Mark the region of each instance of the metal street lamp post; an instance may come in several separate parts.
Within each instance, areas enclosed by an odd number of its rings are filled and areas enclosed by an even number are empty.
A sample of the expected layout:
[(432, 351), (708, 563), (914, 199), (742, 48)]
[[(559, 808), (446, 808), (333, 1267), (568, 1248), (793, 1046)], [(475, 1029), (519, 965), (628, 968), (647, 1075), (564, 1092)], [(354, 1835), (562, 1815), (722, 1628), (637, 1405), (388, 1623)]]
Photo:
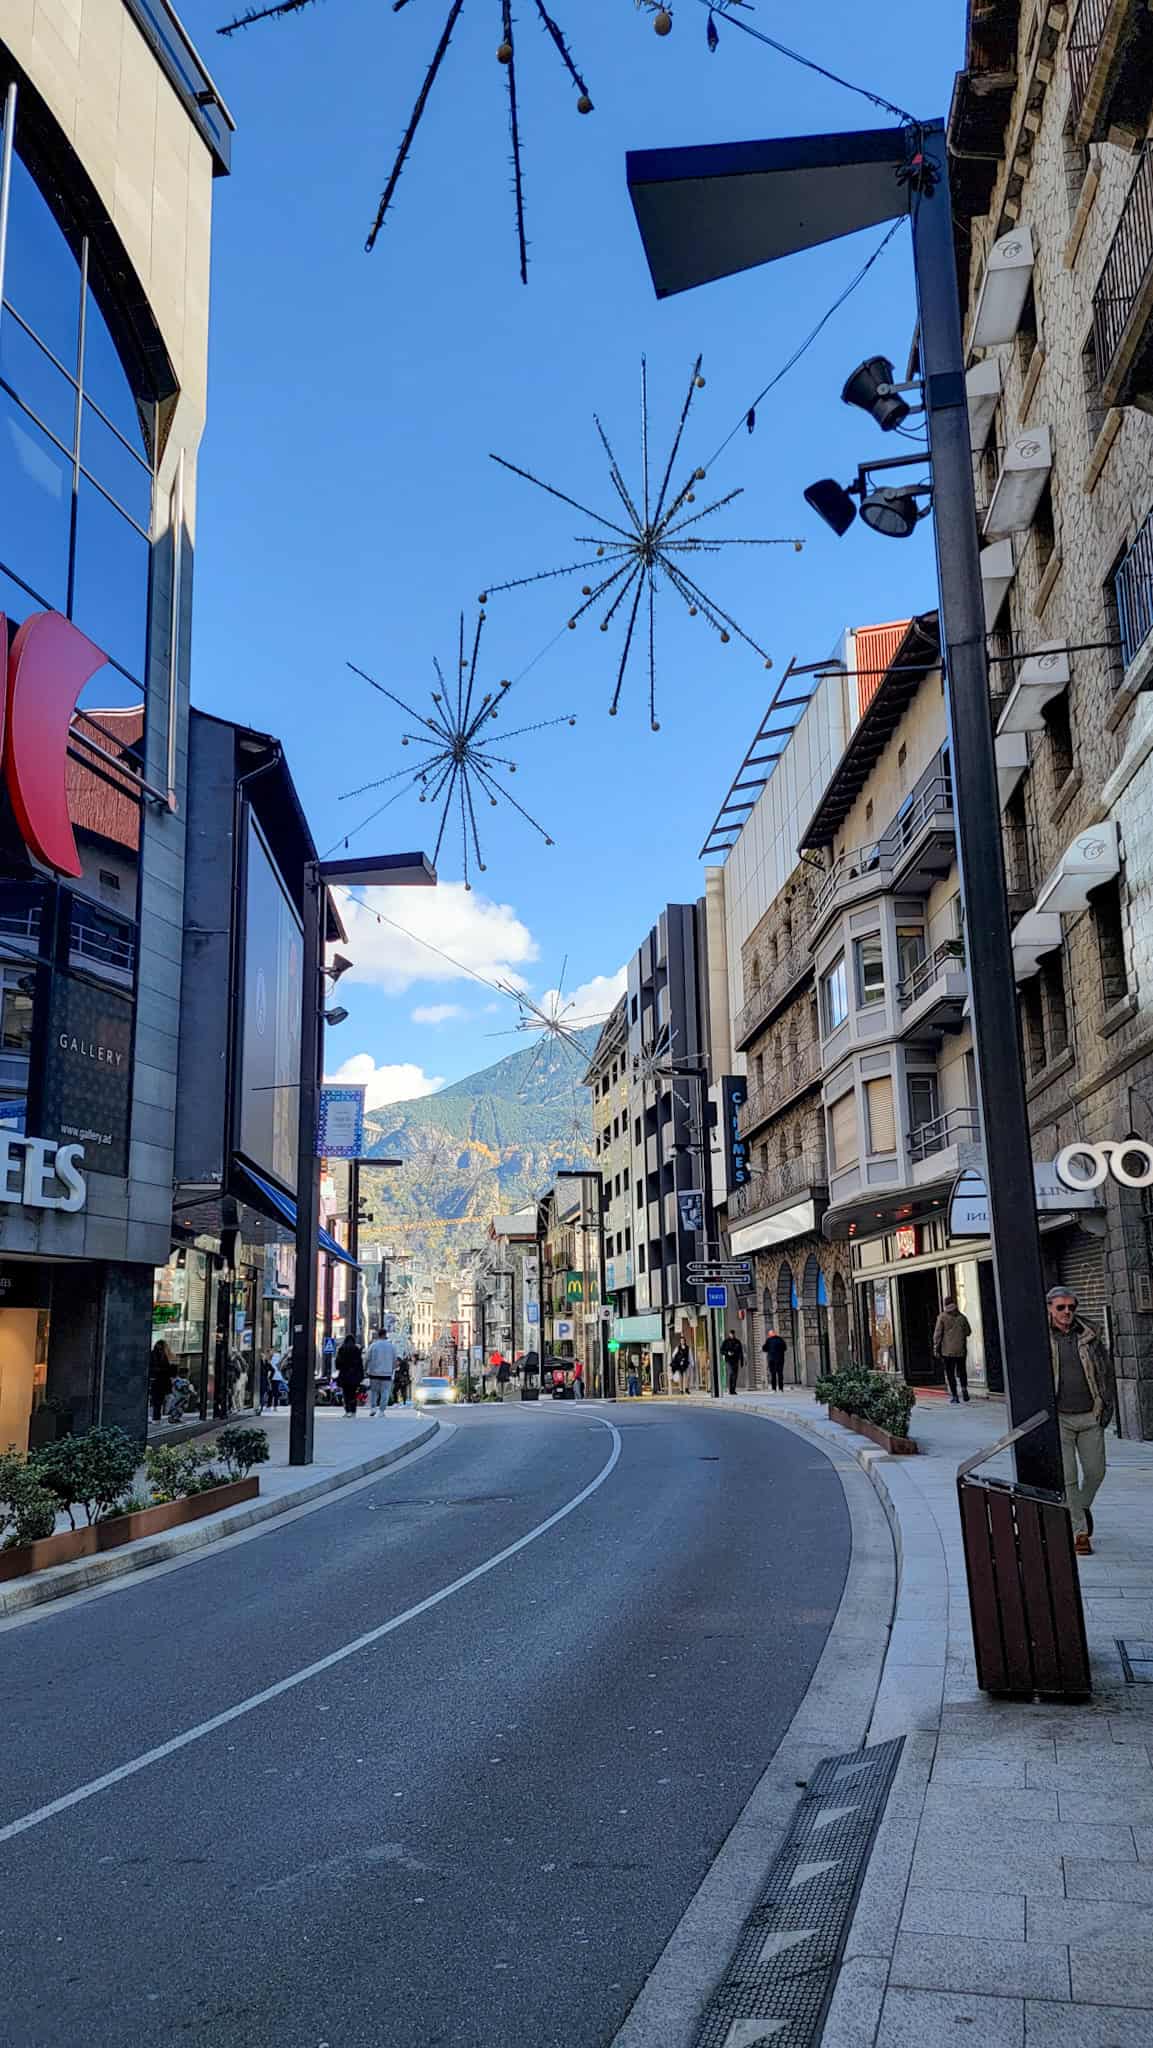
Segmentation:
[(1018, 1427), (1040, 1412), (1045, 1420), (1014, 1447), (1019, 1482), (1063, 1493), (1063, 1472), (1045, 1311), (1031, 1140), (1022, 1073), (986, 660), (986, 634), (944, 122), (937, 120), (903, 128), (629, 154), (627, 178), (651, 273), (662, 297), (910, 213), (919, 315), (919, 358), (933, 479), (933, 510), (975, 1048), (985, 1152), (994, 1269), (1011, 1422)]
[(414, 853), (361, 860), (309, 861), (304, 865), (300, 1076), (298, 1121), (295, 1274), (293, 1309), (289, 1463), (295, 1467), (313, 1462), (317, 1293), (317, 1257), (320, 1199), (320, 1163), (316, 1150), (319, 1097), (323, 1068), (323, 990), (325, 934), (329, 887), (335, 884), (350, 886), (435, 886), (437, 874), (424, 854)]

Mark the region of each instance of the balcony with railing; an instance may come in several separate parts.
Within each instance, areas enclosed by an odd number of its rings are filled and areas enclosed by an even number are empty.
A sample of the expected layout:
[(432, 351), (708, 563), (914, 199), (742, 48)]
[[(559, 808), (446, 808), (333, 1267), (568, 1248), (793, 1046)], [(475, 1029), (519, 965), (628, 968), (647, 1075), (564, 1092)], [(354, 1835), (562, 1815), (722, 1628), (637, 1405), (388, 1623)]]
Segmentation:
[(748, 1182), (729, 1196), (727, 1206), (728, 1220), (746, 1219), (787, 1201), (805, 1199), (825, 1192), (827, 1185), (827, 1171), (823, 1153), (806, 1152), (772, 1166), (756, 1170)]
[(814, 919), (819, 921), (857, 900), (899, 888), (907, 894), (926, 894), (949, 869), (955, 858), (954, 804), (951, 777), (941, 771), (926, 779), (877, 841), (842, 852), (826, 875), (816, 895)]
[(1145, 0), (1080, 0), (1072, 19), (1067, 46), (1073, 140), (1079, 144), (1113, 139), (1115, 130), (1123, 137), (1144, 132), (1153, 103), (1153, 24)]
[(962, 941), (952, 940), (936, 947), (898, 985), (898, 1000), (901, 1016), (900, 1030), (903, 1037), (927, 1031), (943, 1031), (959, 1028), (970, 991)]
[(792, 941), (788, 949), (782, 952), (772, 972), (754, 987), (747, 1002), (737, 1017), (734, 1032), (734, 1043), (737, 1050), (742, 1050), (773, 1013), (812, 972), (808, 938), (810, 923), (809, 913), (795, 913)]
[(945, 1112), (915, 1128), (910, 1134), (909, 1152), (913, 1184), (942, 1178), (970, 1163), (980, 1138), (978, 1114), (973, 1106), (964, 1105)]
[(1151, 512), (1111, 578), (1111, 590), (1116, 610), (1120, 637), (1119, 680), (1123, 678), (1153, 632), (1153, 512)]
[(1126, 200), (1093, 295), (1093, 335), (1101, 408), (1132, 404), (1153, 411), (1153, 146), (1147, 143), (1141, 150)]
[(822, 1078), (820, 1043), (815, 1041), (781, 1063), (761, 1088), (751, 1090), (739, 1114), (739, 1127), (742, 1136), (747, 1136), (781, 1112), (802, 1092)]

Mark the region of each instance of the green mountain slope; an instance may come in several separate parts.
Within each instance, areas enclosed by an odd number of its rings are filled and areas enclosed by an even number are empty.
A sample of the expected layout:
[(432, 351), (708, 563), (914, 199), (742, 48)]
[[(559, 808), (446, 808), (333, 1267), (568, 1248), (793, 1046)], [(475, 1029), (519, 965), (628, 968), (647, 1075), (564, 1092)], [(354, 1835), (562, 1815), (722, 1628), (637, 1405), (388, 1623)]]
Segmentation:
[[(550, 1185), (558, 1167), (584, 1165), (592, 1161), (590, 1097), (580, 1080), (599, 1031), (596, 1026), (579, 1033), (582, 1055), (554, 1041), (522, 1049), (428, 1097), (376, 1111), (368, 1118), (362, 1190), (373, 1219), (368, 1235), (435, 1263), (453, 1263), (453, 1252), (475, 1245), (492, 1216), (525, 1207)], [(371, 1158), (401, 1158), (400, 1169), (373, 1169)]]

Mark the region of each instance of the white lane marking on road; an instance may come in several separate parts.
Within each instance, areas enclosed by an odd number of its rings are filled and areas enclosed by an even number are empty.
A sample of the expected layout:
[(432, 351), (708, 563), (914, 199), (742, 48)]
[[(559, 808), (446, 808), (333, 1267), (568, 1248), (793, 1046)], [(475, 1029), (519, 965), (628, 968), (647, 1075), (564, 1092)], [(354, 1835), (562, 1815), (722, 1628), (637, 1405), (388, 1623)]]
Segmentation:
[(175, 1754), (333, 1668), (448, 1600), (514, 1557), (559, 1524), (596, 1493), (613, 1472), (621, 1456), (622, 1440), (616, 1426), (607, 1420), (602, 1423), (613, 1439), (611, 1454), (595, 1478), (563, 1506), (516, 1541), (444, 1587), (383, 1624), (361, 1634), (343, 1646), (233, 1706), (47, 1804), (1, 1827), (0, 1843), (10, 1840)]

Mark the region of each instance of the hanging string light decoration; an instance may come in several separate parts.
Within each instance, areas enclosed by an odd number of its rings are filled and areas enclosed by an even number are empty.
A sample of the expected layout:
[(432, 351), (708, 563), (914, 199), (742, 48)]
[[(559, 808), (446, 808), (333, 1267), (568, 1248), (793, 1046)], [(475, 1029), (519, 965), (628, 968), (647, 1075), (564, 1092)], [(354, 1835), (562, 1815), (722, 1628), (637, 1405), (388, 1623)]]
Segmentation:
[[(347, 666), (414, 721), (416, 729), (401, 734), (400, 745), (423, 749), (412, 765), (343, 793), (342, 802), (397, 783), (395, 791), (361, 824), (366, 824), (400, 798), (418, 790), (420, 802), (440, 807), (439, 827), (432, 858), (435, 866), (452, 816), (459, 820), (464, 886), (471, 890), (470, 861), (481, 874), (485, 871), (476, 811), (477, 800), (485, 797), (492, 808), (504, 800), (526, 820), (550, 847), (555, 843), (544, 827), (502, 784), (499, 773), (515, 774), (517, 763), (496, 750), (484, 734), (488, 722), (498, 720), (512, 683), (504, 679), (494, 691), (479, 692), (476, 678), (485, 613), (479, 613), (470, 655), (466, 650), (464, 614), (460, 616), (456, 687), (447, 684), (438, 660), (433, 663), (440, 687), (431, 693), (433, 711), (425, 716), (353, 662)], [(564, 715), (505, 732), (503, 742), (556, 725), (575, 726), (575, 716)]]
[(584, 616), (606, 600), (599, 629), (606, 633), (618, 615), (626, 622), (609, 715), (616, 715), (643, 605), (647, 615), (641, 634), (647, 639), (650, 728), (660, 730), (656, 712), (656, 646), (655, 601), (662, 582), (681, 599), (690, 617), (702, 617), (725, 645), (735, 636), (760, 656), (767, 670), (773, 659), (703, 587), (692, 573), (701, 558), (730, 548), (790, 546), (799, 553), (804, 543), (797, 537), (769, 539), (723, 536), (701, 526), (743, 494), (739, 487), (694, 510), (698, 485), (707, 479), (704, 466), (682, 471), (679, 485), (673, 480), (694, 399), (705, 383), (700, 355), (694, 364), (671, 449), (657, 488), (650, 470), (647, 365), (641, 358), (641, 490), (630, 491), (599, 417), (593, 417), (619, 503), (620, 519), (598, 513), (530, 471), (493, 453), (492, 460), (593, 521), (597, 531), (575, 536), (577, 544), (595, 549), (593, 557), (489, 586), (479, 601), (485, 605), (490, 596), (592, 571), (595, 579), (582, 585), (581, 602), (567, 620), (573, 631)]
[[(500, 0), (500, 38), (495, 54), (504, 76), (508, 106), (515, 216), (521, 281), (527, 283), (528, 256), (517, 76), (517, 49), (511, 0)], [(451, 0), (444, 18), (441, 32), (387, 179), (364, 247), (371, 252), (381, 231), (463, 9), (464, 0)], [(593, 103), (587, 84), (576, 63), (564, 31), (542, 0), (528, 0), (528, 5), (551, 41), (577, 93), (576, 111), (583, 116), (593, 112)], [(252, 8), (217, 31), (226, 37), (264, 21), (299, 13), (314, 0), (274, 0), (274, 4)], [(410, 0), (392, 0), (392, 13), (400, 13)]]

